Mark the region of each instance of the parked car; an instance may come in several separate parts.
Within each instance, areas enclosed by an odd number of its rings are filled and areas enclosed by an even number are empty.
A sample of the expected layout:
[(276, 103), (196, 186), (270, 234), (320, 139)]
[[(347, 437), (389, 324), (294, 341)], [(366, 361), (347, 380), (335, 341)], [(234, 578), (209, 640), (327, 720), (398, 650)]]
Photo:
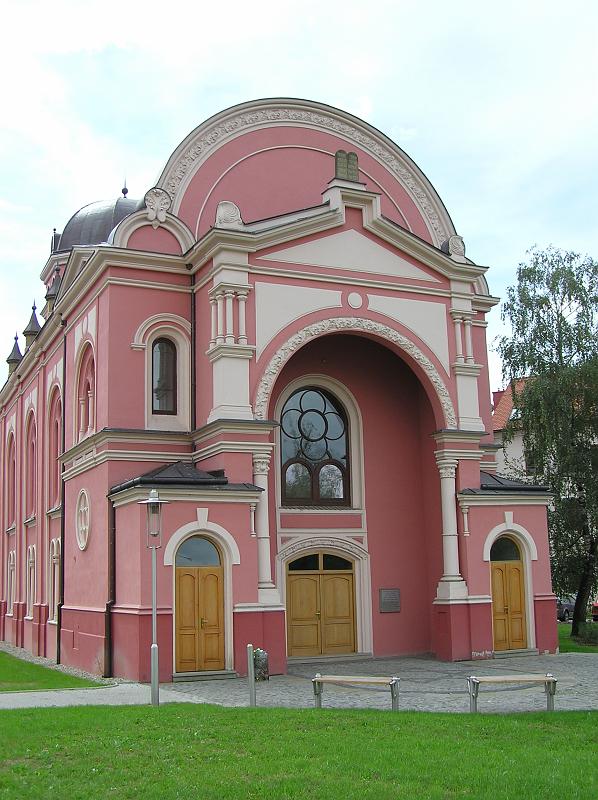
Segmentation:
[(575, 595), (557, 598), (557, 617), (559, 621), (567, 622), (572, 618), (575, 605), (576, 597)]
[(594, 622), (598, 622), (598, 595), (594, 600), (592, 604), (592, 610), (591, 608), (592, 617), (592, 621)]

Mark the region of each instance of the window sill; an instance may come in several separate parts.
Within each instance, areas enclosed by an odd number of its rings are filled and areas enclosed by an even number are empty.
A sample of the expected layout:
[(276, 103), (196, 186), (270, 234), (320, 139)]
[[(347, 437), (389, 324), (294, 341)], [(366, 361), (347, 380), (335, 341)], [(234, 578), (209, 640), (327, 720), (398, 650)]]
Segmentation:
[(13, 523), (6, 529), (6, 533), (9, 534), (11, 534), (15, 532), (16, 530), (16, 525), (17, 524)]
[(34, 513), (24, 520), (23, 524), (27, 527), (34, 525), (36, 521), (36, 517)]
[(62, 512), (62, 507), (60, 504), (46, 511), (46, 516), (50, 517), (51, 518), (56, 518), (61, 516)]

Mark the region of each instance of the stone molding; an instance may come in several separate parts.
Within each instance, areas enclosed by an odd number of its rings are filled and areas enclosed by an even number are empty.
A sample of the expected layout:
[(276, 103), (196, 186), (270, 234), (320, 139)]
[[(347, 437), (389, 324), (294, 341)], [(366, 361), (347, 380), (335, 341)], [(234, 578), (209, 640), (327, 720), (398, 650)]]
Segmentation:
[(323, 130), (338, 136), (366, 151), (387, 168), (409, 192), (427, 223), (435, 245), (442, 248), (455, 233), (450, 218), (432, 186), (414, 163), (399, 147), (366, 123), (353, 116), (334, 108), (320, 104), (280, 99), (251, 103), (225, 111), (202, 124), (185, 139), (171, 157), (156, 186), (165, 190), (171, 198), (175, 213), (180, 201), (180, 197), (197, 168), (216, 150), (226, 142), (245, 132), (266, 127), (280, 125), (304, 127)]
[(358, 332), (374, 334), (398, 346), (418, 363), (432, 384), (444, 413), (445, 423), (448, 428), (457, 428), (457, 420), (453, 404), (448, 390), (434, 365), (410, 340), (390, 327), (368, 319), (339, 317), (321, 321), (307, 326), (294, 335), (274, 354), (263, 373), (256, 392), (254, 407), (256, 419), (266, 419), (270, 395), (275, 382), (283, 367), (292, 355), (310, 340), (326, 334), (341, 332)]

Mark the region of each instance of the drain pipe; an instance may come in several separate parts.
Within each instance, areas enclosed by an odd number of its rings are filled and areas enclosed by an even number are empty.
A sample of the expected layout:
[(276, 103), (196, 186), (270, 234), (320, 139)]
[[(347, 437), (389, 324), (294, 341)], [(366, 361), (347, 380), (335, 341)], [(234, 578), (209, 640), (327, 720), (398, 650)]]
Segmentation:
[(104, 664), (103, 677), (113, 677), (113, 630), (112, 609), (115, 604), (116, 594), (116, 578), (115, 571), (116, 549), (116, 510), (113, 501), (108, 497), (108, 595), (105, 610), (104, 620), (105, 626), (104, 657)]
[[(61, 664), (61, 643), (62, 609), (64, 602), (64, 573), (65, 553), (65, 487), (64, 472), (65, 466), (63, 461), (61, 468), (61, 507), (60, 540), (59, 583), (59, 601), (57, 605), (57, 616), (56, 663)], [(62, 419), (61, 442), (61, 454), (65, 453), (66, 405), (66, 357), (67, 351), (66, 320), (62, 319), (61, 324), (64, 330), (63, 339), (62, 396)]]
[[(190, 428), (192, 433), (196, 427), (196, 315), (195, 280), (195, 272), (190, 275), (191, 281), (191, 305), (190, 312), (191, 334), (191, 362), (190, 369), (191, 397), (190, 399), (191, 405), (190, 409), (191, 413)], [(192, 265), (187, 265), (189, 269)]]

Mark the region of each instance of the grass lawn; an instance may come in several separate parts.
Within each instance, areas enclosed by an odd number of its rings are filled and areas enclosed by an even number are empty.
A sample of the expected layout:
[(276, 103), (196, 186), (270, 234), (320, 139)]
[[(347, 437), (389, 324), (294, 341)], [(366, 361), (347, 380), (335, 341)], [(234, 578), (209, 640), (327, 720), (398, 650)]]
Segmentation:
[(310, 798), (314, 800), (405, 800), (466, 798), (582, 800), (598, 797), (598, 712), (566, 712), (501, 715), (430, 714), (406, 712), (264, 709), (238, 709), (184, 704), (159, 707), (92, 707), (0, 711), (0, 798), (91, 798), (200, 798), (206, 800)]
[(40, 665), (25, 661), (0, 651), (0, 692), (51, 689), (74, 688), (97, 686), (102, 684), (69, 675), (57, 670), (47, 668)]
[(559, 623), (558, 626), (559, 648), (561, 653), (571, 652), (590, 653), (598, 653), (598, 646), (594, 646), (581, 644), (575, 639), (571, 637), (571, 625), (566, 623)]

